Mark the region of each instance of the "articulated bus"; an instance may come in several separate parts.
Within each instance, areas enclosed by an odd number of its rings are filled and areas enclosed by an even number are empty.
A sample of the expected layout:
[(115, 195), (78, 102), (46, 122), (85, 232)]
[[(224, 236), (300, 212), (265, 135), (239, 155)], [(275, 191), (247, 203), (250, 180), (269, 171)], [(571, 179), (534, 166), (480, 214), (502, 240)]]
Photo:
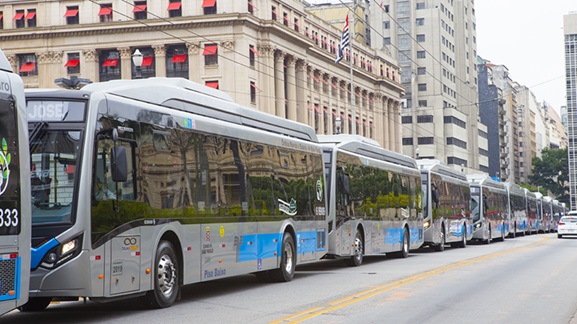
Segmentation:
[(467, 175), (471, 190), (471, 207), (473, 211), (473, 239), (484, 242), (488, 244), (494, 239), (498, 239), (503, 240), (508, 233), (506, 233), (506, 222), (508, 207), (508, 200), (506, 186), (502, 183), (491, 180), (488, 176), (479, 174)]
[(415, 161), (409, 157), (383, 149), (374, 141), (355, 135), (319, 135), (319, 141), (323, 147), (325, 167), (328, 188), (328, 253), (326, 258), (344, 259), (348, 264), (355, 266), (362, 265), (363, 255), (380, 255), (389, 253), (398, 257), (406, 258), (410, 250), (419, 248), (423, 242), (422, 195), (420, 177)]
[(150, 308), (168, 307), (178, 298), (181, 285), (252, 273), (263, 281), (292, 281), (296, 265), (320, 260), (326, 253), (326, 205), (322, 152), (313, 129), (305, 125), (237, 105), (223, 92), (180, 78), (151, 78), (136, 80), (117, 80), (87, 85), (81, 90), (31, 90), (26, 93), (29, 123), (33, 191), (32, 228), (32, 252), (30, 301), (23, 310), (43, 310), (54, 297), (63, 300), (87, 297), (97, 302), (137, 296)]
[(26, 107), (24, 93), (24, 87), (21, 77), (12, 72), (11, 65), (0, 49), (0, 315), (23, 305), (28, 299), (28, 293), (30, 266), (30, 239), (31, 235), (30, 210), (30, 166), (28, 150), (28, 137), (26, 117)]
[(524, 236), (528, 228), (528, 224), (526, 204), (525, 192), (523, 188), (516, 184), (511, 182), (507, 182), (509, 183), (505, 183), (507, 190), (509, 204), (508, 209), (508, 229), (509, 237), (515, 237), (518, 235)]
[(557, 199), (554, 199), (552, 205), (553, 210), (552, 219), (552, 226), (551, 230), (552, 232), (556, 232), (557, 231), (558, 223), (561, 217), (565, 215), (564, 204), (559, 202)]
[(470, 187), (466, 175), (451, 168), (437, 160), (429, 159), (417, 159), (417, 163), (420, 169), (423, 193), (424, 244), (433, 248), (437, 251), (443, 251), (447, 242), (453, 247), (466, 247), (468, 241), (472, 239), (472, 223), (470, 203)]
[(524, 188), (527, 206), (525, 207), (527, 208), (528, 226), (526, 234), (531, 235), (529, 234), (537, 233), (538, 225), (538, 206), (536, 193)]
[(538, 231), (543, 233), (547, 233), (551, 232), (553, 219), (553, 198), (549, 196), (544, 196), (542, 199), (542, 219)]

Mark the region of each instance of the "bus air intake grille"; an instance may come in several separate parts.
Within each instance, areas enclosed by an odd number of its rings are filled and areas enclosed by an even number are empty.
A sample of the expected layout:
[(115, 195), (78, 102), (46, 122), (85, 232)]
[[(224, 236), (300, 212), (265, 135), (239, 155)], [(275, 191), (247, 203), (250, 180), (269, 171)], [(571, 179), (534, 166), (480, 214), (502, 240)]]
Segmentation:
[(6, 297), (10, 297), (15, 298), (15, 296), (9, 296), (9, 292), (15, 290), (16, 279), (17, 259), (13, 258), (14, 259), (0, 259), (0, 299), (6, 299)]

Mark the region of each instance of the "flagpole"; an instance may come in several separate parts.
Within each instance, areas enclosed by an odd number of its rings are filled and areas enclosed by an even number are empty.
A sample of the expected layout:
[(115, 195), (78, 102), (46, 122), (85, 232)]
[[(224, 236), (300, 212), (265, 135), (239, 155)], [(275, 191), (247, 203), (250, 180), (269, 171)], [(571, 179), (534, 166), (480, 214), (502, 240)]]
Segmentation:
[(349, 44), (349, 50), (350, 54), (349, 58), (350, 72), (350, 79), (351, 107), (352, 125), (352, 129), (351, 133), (356, 135), (356, 129), (355, 106), (355, 97), (353, 81), (353, 49), (352, 45), (354, 40), (355, 34), (355, 16), (356, 0), (353, 0), (353, 7), (351, 15), (352, 19), (352, 23), (349, 27), (349, 32), (351, 36)]

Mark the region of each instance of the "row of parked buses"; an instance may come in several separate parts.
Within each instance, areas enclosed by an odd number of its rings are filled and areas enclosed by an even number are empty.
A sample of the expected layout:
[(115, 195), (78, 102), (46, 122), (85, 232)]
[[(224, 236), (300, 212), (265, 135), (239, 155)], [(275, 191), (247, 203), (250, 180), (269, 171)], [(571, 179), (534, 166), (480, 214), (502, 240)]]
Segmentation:
[[(220, 91), (179, 78), (153, 78), (137, 80), (118, 80), (87, 85), (81, 90), (26, 90), (30, 151), (32, 247), (29, 302), (18, 308), (23, 311), (42, 311), (53, 299), (76, 300), (79, 296), (101, 301), (139, 296), (146, 305), (155, 308), (168, 307), (176, 301), (183, 285), (250, 273), (265, 281), (291, 281), (297, 265), (318, 261), (324, 258), (342, 259), (352, 265), (361, 265), (364, 256), (388, 254), (403, 258), (412, 250), (426, 245), (442, 251), (446, 244), (463, 247), (472, 239), (490, 241), (495, 238), (539, 231), (546, 218), (540, 211), (545, 201), (521, 189), (514, 193), (503, 184), (480, 176), (466, 176), (436, 161), (415, 159), (383, 149), (374, 141), (353, 135), (317, 136), (312, 128), (235, 104), (229, 96)], [(556, 212), (546, 211), (547, 218)]]

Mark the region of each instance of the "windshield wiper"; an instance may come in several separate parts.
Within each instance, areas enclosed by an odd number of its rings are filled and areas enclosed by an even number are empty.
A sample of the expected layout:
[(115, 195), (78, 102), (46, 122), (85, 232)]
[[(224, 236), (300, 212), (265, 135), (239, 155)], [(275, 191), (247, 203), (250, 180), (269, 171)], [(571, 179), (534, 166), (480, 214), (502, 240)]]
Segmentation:
[(48, 123), (44, 121), (45, 122), (41, 122), (37, 123), (29, 134), (29, 145), (32, 146), (32, 145), (40, 135), (44, 133), (45, 129), (48, 125)]

